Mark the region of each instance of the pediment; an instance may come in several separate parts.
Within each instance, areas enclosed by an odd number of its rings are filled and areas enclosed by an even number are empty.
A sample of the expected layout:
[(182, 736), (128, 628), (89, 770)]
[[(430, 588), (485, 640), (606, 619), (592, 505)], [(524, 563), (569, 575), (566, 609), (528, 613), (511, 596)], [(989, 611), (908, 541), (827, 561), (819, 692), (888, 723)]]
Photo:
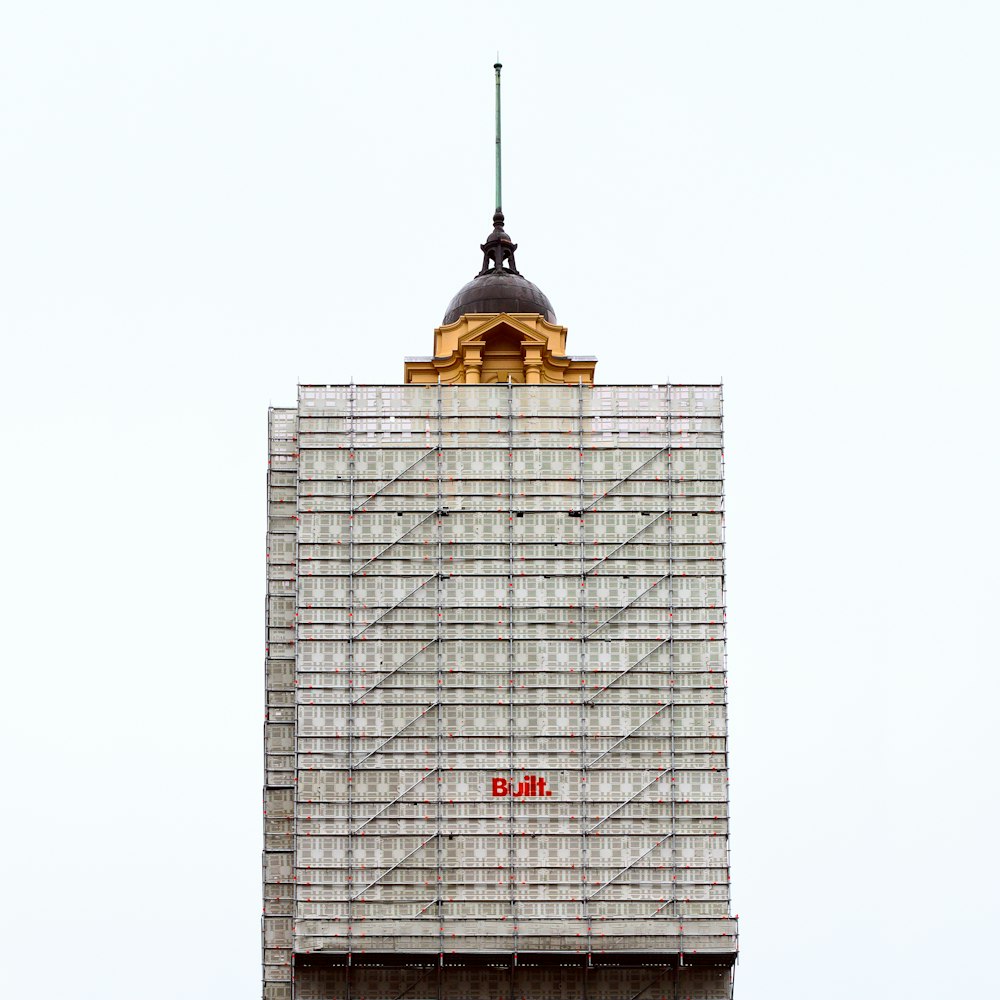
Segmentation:
[(594, 359), (574, 359), (566, 355), (566, 328), (550, 322), (538, 313), (496, 314), (465, 313), (455, 322), (435, 328), (434, 353), (432, 357), (407, 361), (404, 367), (405, 381), (424, 383), (463, 383), (470, 384), (509, 380), (531, 384), (549, 383), (564, 384), (593, 383)]
[(506, 313), (501, 313), (487, 319), (479, 325), (470, 325), (470, 329), (458, 337), (457, 345), (461, 348), (475, 341), (486, 341), (490, 336), (500, 333), (513, 333), (522, 344), (543, 347), (548, 347), (550, 338), (544, 333), (540, 333)]

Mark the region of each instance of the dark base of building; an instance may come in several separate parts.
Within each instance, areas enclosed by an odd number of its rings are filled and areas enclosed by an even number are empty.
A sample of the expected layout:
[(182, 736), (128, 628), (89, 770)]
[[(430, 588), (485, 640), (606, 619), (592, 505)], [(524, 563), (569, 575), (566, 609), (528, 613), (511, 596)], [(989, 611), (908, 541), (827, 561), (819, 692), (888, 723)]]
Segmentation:
[(296, 968), (316, 967), (361, 968), (450, 967), (473, 968), (499, 967), (512, 968), (529, 967), (593, 968), (730, 967), (735, 963), (737, 952), (713, 953), (653, 954), (633, 952), (602, 952), (589, 955), (560, 952), (520, 952), (516, 955), (506, 952), (487, 953), (387, 952), (358, 952), (350, 955), (323, 953), (296, 954)]
[(454, 954), (418, 953), (296, 954), (290, 982), (273, 982), (265, 984), (265, 1000), (361, 1000), (579, 1000), (727, 1000), (732, 996), (732, 978), (736, 952), (705, 954), (602, 953), (588, 956), (564, 953), (476, 953)]

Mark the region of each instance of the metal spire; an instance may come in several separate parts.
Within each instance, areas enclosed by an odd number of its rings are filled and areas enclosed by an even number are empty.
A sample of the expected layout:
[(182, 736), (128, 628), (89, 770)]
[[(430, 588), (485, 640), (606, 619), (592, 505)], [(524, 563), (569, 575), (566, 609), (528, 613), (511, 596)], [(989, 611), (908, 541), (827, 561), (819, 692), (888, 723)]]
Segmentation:
[(495, 111), (496, 133), (495, 146), (496, 154), (495, 169), (496, 191), (496, 206), (493, 218), (494, 229), (481, 248), (484, 254), (483, 263), (479, 276), (494, 273), (498, 275), (508, 274), (519, 275), (515, 264), (514, 253), (517, 247), (504, 230), (504, 217), (502, 209), (501, 184), (501, 117), (500, 72), (502, 67), (499, 59), (494, 65), (496, 81), (496, 107)]
[(496, 213), (502, 213), (501, 180), (501, 72), (502, 64), (498, 60), (494, 65), (496, 86), (495, 109), (495, 163)]

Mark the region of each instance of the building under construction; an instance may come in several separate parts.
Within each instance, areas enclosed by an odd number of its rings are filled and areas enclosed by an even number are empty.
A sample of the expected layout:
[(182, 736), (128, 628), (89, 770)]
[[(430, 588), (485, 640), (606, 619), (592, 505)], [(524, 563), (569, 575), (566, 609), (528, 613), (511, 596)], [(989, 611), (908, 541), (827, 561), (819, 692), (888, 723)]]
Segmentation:
[(435, 334), (434, 356), (407, 360), (402, 385), (302, 385), (295, 407), (270, 412), (263, 973), (265, 1000), (514, 1000), (646, 1000), (730, 997), (738, 934), (730, 911), (723, 529), (722, 391), (720, 385), (594, 385), (595, 358), (571, 358), (547, 297), (519, 274), (499, 210), (483, 252), (483, 271), (457, 294)]

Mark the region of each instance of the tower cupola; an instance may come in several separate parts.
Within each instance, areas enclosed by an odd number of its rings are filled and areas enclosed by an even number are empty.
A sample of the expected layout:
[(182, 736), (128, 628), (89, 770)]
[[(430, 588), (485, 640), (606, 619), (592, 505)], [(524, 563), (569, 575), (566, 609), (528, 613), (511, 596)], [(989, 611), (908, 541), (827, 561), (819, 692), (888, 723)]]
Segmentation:
[(571, 357), (566, 354), (566, 328), (558, 325), (549, 297), (518, 271), (514, 256), (518, 248), (506, 231), (501, 195), (500, 62), (494, 65), (496, 80), (496, 197), (492, 230), (480, 248), (483, 255), (481, 270), (456, 293), (447, 306), (441, 325), (434, 332), (434, 355), (406, 358), (403, 375), (407, 383), (467, 383), (511, 382), (533, 384), (593, 384), (596, 359), (589, 357)]
[(537, 313), (550, 323), (556, 323), (555, 312), (547, 296), (533, 283), (522, 276), (515, 266), (514, 254), (517, 248), (504, 229), (504, 215), (498, 208), (493, 217), (494, 229), (480, 249), (483, 253), (483, 266), (478, 275), (461, 288), (448, 305), (441, 324), (446, 325), (453, 323), (466, 314)]

